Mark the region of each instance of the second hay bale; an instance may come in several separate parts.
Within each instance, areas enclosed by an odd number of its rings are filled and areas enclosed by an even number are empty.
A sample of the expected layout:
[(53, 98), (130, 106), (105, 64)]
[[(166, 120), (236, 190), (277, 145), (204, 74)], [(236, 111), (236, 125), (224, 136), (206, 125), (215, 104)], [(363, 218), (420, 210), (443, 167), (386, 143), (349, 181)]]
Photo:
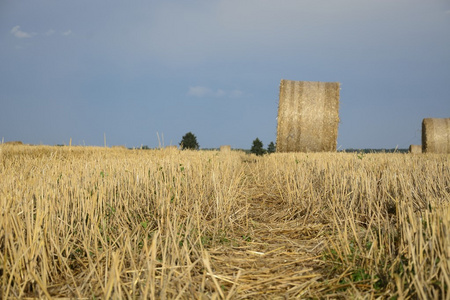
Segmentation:
[(5, 145), (23, 145), (23, 142), (21, 141), (11, 141), (3, 143)]
[(281, 80), (280, 89), (277, 128), (277, 152), (313, 152), (336, 151), (339, 119), (339, 104), (340, 84), (337, 82), (321, 82), (299, 81)]
[(409, 153), (414, 154), (418, 154), (422, 153), (422, 146), (420, 145), (410, 145), (409, 149)]
[(229, 145), (223, 145), (221, 146), (220, 147), (220, 152), (227, 153), (231, 152), (231, 146)]
[(435, 153), (450, 154), (450, 118), (424, 118), (422, 124), (422, 152), (427, 153)]

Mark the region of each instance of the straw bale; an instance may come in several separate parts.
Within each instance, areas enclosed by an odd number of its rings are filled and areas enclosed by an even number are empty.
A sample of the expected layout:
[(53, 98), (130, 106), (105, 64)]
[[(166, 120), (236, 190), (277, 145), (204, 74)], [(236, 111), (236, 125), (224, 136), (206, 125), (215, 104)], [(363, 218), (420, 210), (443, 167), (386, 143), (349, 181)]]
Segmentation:
[(119, 149), (126, 149), (128, 148), (124, 145), (113, 145), (112, 148)]
[(226, 153), (231, 152), (231, 146), (229, 145), (224, 145), (220, 146), (220, 152), (222, 152)]
[(418, 154), (422, 153), (422, 146), (420, 145), (410, 145), (409, 149), (409, 153), (414, 154)]
[(174, 145), (168, 145), (170, 146), (166, 146), (165, 149), (178, 150), (178, 146)]
[(450, 118), (424, 118), (422, 124), (422, 152), (427, 153), (435, 153), (450, 154)]
[(8, 145), (22, 145), (24, 144), (20, 141), (8, 141), (10, 142), (6, 142), (3, 144)]
[(339, 119), (339, 103), (340, 83), (336, 82), (319, 82), (299, 81), (281, 80), (280, 87), (278, 114), (277, 139), (277, 152), (313, 152), (336, 151)]

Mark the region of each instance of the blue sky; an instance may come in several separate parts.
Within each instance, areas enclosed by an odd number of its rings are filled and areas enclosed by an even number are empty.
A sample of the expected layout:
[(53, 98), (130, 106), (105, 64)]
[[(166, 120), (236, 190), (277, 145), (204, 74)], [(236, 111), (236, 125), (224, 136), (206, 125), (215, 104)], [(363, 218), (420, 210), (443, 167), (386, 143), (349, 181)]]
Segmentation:
[(0, 5), (0, 138), (5, 141), (18, 140), (33, 144), (68, 144), (71, 137), (75, 145), (103, 145), (105, 135), (109, 146), (116, 145), (157, 147), (163, 141), (165, 145), (178, 144), (184, 134), (190, 131), (196, 135), (201, 148), (212, 148), (227, 144), (235, 148), (250, 148), (253, 140), (258, 136), (266, 146), (270, 141), (276, 141), (276, 121), (280, 79), (341, 82), (340, 117), (338, 148), (404, 148), (421, 143), (420, 131), (422, 119), (426, 117), (450, 117), (450, 0), (379, 0), (375, 1), (347, 0), (202, 0), (137, 1), (1, 0)]

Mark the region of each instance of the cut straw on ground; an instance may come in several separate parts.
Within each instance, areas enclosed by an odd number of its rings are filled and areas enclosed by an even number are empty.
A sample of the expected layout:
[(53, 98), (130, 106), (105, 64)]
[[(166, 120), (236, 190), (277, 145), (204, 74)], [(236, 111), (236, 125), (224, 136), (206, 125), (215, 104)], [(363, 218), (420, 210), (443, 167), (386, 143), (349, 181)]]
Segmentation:
[(126, 299), (147, 298), (185, 299), (396, 298), (445, 299), (449, 298), (450, 224), (450, 156), (445, 154), (368, 154), (363, 157), (350, 153), (278, 153), (260, 157), (232, 151), (226, 155), (218, 151), (130, 150), (114, 148), (2, 145), (0, 168), (0, 269), (1, 298), (103, 298)]

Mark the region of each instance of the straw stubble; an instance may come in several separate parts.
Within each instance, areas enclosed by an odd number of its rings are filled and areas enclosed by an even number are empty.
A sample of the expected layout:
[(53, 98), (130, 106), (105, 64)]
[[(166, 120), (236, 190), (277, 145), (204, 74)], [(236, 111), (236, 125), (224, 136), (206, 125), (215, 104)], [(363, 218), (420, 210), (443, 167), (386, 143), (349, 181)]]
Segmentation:
[(368, 154), (362, 159), (352, 153), (277, 153), (249, 161), (248, 155), (234, 151), (227, 155), (220, 155), (215, 151), (125, 150), (112, 148), (20, 146), (3, 148), (3, 161), (0, 165), (0, 225), (0, 298), (39, 298), (186, 299), (392, 298), (396, 297), (449, 299), (448, 259), (450, 218), (448, 190), (450, 175), (448, 155)]

